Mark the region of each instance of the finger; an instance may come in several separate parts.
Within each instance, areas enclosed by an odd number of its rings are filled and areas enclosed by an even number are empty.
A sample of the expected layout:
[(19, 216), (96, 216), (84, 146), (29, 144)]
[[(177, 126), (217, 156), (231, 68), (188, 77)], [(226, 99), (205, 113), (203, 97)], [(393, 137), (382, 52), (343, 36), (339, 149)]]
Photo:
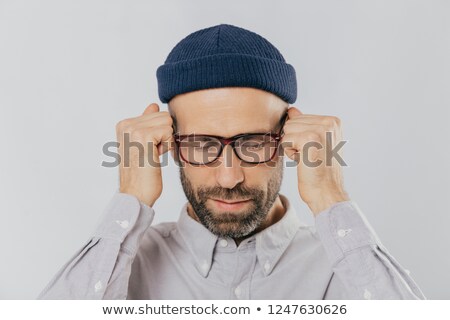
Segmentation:
[(156, 146), (154, 145), (156, 148), (158, 152), (157, 153), (153, 153), (153, 158), (156, 162), (159, 157), (160, 156), (165, 153), (172, 149), (174, 147), (173, 130), (171, 126), (161, 126), (152, 129), (152, 134), (154, 138), (154, 143), (157, 143)]
[(300, 110), (293, 106), (291, 106), (288, 110), (288, 115), (289, 119), (293, 119), (298, 117), (302, 115), (303, 114)]
[(174, 149), (175, 143), (175, 142), (172, 135), (169, 138), (164, 141), (163, 141), (157, 146), (158, 152), (160, 156), (169, 151), (173, 149)]
[[(123, 120), (127, 122), (127, 127), (133, 127), (139, 124), (143, 123), (145, 124), (149, 122), (153, 122), (155, 118), (162, 118), (163, 123), (164, 125), (166, 121), (168, 123), (166, 124), (171, 124), (169, 119), (172, 119), (169, 112), (167, 111), (163, 111), (153, 112), (149, 105), (141, 116), (134, 117), (125, 119)], [(160, 123), (158, 119), (156, 123), (160, 125)], [(156, 107), (151, 107), (154, 108)]]
[(285, 135), (287, 134), (294, 133), (298, 133), (311, 132), (309, 131), (321, 133), (322, 132), (326, 132), (326, 127), (321, 124), (304, 122), (296, 120), (287, 121), (284, 127), (284, 131)]
[[(131, 135), (130, 140), (133, 141), (137, 141), (144, 145), (146, 149), (144, 154), (154, 161), (149, 163), (159, 163), (159, 156), (172, 149), (174, 145), (173, 136), (173, 130), (172, 126), (158, 126), (153, 128), (144, 128), (137, 130)], [(134, 147), (132, 152), (137, 152)]]
[(340, 127), (340, 119), (334, 116), (318, 115), (303, 114), (295, 117), (296, 118), (288, 119), (285, 124), (290, 123), (297, 123), (301, 125), (301, 124), (306, 123), (313, 124), (322, 125), (326, 127)]
[(310, 145), (309, 147), (313, 146), (317, 147), (321, 146), (320, 150), (323, 148), (325, 139), (325, 132), (319, 130), (315, 130), (311, 127), (309, 130), (307, 129), (303, 131), (297, 131), (286, 133), (281, 140), (281, 144), (286, 154), (290, 158), (294, 160), (291, 156), (295, 153), (301, 153), (305, 146), (306, 145)]
[(147, 107), (144, 111), (143, 113), (144, 115), (153, 113), (158, 112), (159, 112), (159, 105), (155, 103), (153, 103), (148, 106)]
[(155, 113), (139, 116), (141, 117), (136, 118), (134, 124), (133, 122), (133, 127), (138, 128), (147, 127), (151, 127), (163, 125), (168, 125), (172, 126), (173, 120), (170, 115), (166, 112), (162, 113), (163, 112), (157, 112), (159, 113)]

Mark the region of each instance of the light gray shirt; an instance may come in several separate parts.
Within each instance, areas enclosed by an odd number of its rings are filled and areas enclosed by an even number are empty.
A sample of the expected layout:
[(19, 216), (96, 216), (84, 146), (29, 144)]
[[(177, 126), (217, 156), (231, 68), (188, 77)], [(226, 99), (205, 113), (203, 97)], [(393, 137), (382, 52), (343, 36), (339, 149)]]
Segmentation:
[(276, 223), (236, 245), (233, 239), (218, 237), (187, 214), (187, 202), (182, 208), (178, 221), (151, 225), (155, 213), (152, 208), (142, 203), (134, 196), (117, 192), (110, 201), (94, 234), (67, 262), (39, 295), (38, 299), (297, 299), (426, 299), (407, 271), (395, 260), (382, 244), (357, 205), (354, 201), (338, 202), (315, 216), (315, 226), (308, 226), (301, 223), (293, 207), (285, 196), (280, 197), (286, 209), (285, 215)]

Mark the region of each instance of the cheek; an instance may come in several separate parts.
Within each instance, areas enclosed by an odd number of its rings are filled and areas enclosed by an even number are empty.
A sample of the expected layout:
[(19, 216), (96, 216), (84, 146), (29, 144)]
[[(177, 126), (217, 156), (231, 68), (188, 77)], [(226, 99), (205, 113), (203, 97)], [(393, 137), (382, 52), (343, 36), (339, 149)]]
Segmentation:
[(245, 178), (245, 185), (252, 187), (260, 187), (258, 188), (264, 187), (271, 178), (276, 170), (275, 168), (271, 168), (263, 164), (258, 164), (260, 165), (250, 168), (246, 168), (243, 170)]
[(184, 169), (184, 172), (186, 176), (193, 185), (198, 186), (202, 185), (205, 186), (212, 186), (216, 184), (214, 178), (214, 170), (211, 169), (206, 167), (198, 167), (192, 166), (188, 164)]

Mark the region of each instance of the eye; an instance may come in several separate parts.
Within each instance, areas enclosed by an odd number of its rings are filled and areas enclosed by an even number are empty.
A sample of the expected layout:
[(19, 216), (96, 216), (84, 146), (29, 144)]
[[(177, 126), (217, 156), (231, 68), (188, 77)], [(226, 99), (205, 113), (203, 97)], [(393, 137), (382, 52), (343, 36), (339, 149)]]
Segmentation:
[(246, 148), (250, 148), (255, 149), (261, 148), (265, 146), (266, 142), (259, 143), (255, 142), (249, 142), (244, 145)]
[(198, 147), (200, 148), (207, 149), (213, 147), (217, 147), (217, 142), (215, 141), (197, 141), (198, 143)]
[(266, 136), (262, 135), (252, 135), (254, 136), (250, 136), (242, 137), (242, 138), (238, 140), (238, 144), (242, 146), (255, 147), (262, 146), (266, 143), (270, 141), (270, 138)]
[(248, 148), (256, 148), (264, 146), (264, 144), (267, 142), (256, 139), (251, 139), (249, 140), (245, 140), (239, 143), (240, 145), (240, 146)]

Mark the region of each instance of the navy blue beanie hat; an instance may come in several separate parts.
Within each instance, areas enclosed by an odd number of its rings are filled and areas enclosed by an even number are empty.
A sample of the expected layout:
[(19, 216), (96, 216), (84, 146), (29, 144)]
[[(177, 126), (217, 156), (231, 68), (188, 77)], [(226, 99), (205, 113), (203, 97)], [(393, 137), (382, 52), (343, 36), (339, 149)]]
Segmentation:
[(158, 91), (160, 100), (164, 103), (169, 102), (175, 95), (202, 89), (225, 87), (252, 87), (271, 92), (290, 104), (294, 103), (297, 97), (297, 89), (296, 74), (293, 66), (287, 63), (279, 51), (267, 40), (258, 34), (242, 28), (227, 24), (221, 24), (193, 32), (183, 39), (175, 46), (169, 54), (164, 64), (157, 69)]

